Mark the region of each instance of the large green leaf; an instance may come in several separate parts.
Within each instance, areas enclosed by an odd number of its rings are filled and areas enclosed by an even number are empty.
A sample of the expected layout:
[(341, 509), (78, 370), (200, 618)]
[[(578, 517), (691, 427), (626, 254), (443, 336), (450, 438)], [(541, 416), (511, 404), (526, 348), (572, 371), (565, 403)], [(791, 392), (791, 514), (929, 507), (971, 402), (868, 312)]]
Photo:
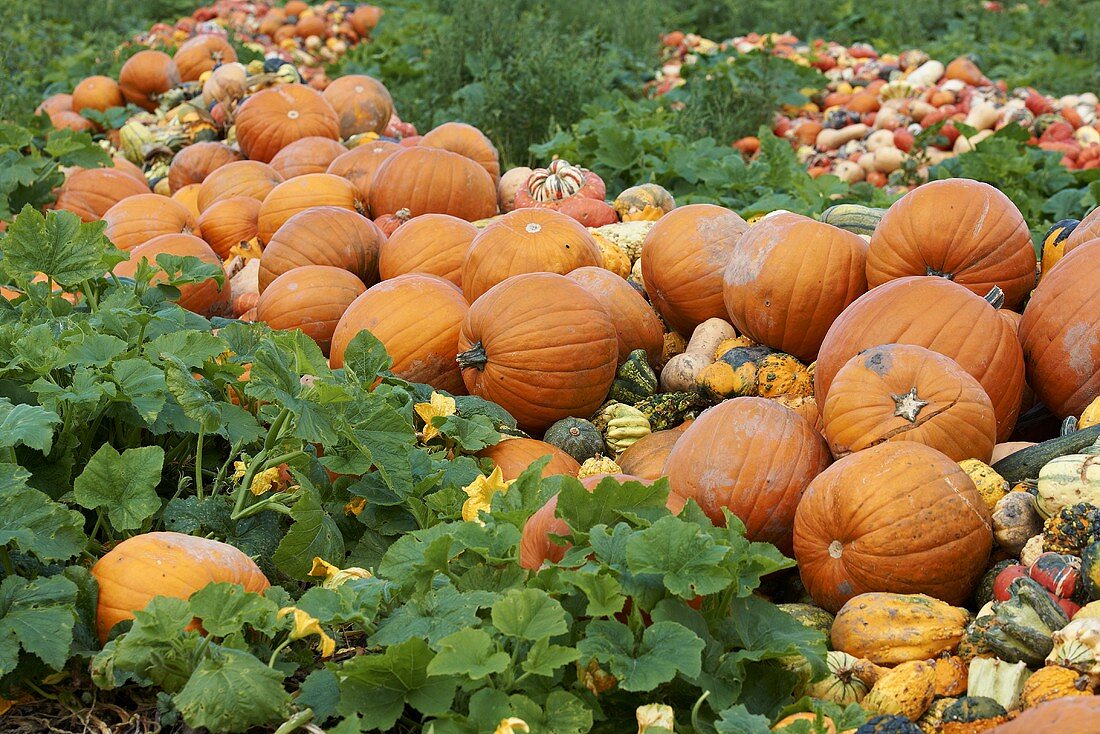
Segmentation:
[(75, 608), (78, 589), (72, 581), (62, 576), (56, 576), (29, 581), (16, 574), (4, 579), (0, 586), (0, 677), (17, 669), (20, 648), (34, 655), (51, 668), (59, 671), (69, 658), (69, 651), (77, 618)]
[(161, 501), (156, 491), (162, 477), (164, 451), (159, 445), (128, 449), (121, 454), (109, 444), (103, 444), (74, 483), (74, 497), (80, 505), (89, 509), (105, 508), (112, 526), (117, 530), (133, 530), (141, 527), (142, 523), (160, 509)]
[(194, 728), (204, 727), (213, 732), (244, 732), (254, 727), (276, 723), (285, 717), (290, 707), (290, 697), (283, 685), (284, 674), (269, 667), (247, 651), (216, 647), (196, 668), (185, 686), (172, 700), (188, 725)]
[(33, 554), (43, 560), (64, 560), (80, 553), (85, 547), (88, 539), (83, 530), (84, 517), (79, 513), (51, 500), (47, 495), (26, 485), (30, 475), (24, 468), (11, 464), (0, 464), (0, 545), (12, 544), (22, 552)]

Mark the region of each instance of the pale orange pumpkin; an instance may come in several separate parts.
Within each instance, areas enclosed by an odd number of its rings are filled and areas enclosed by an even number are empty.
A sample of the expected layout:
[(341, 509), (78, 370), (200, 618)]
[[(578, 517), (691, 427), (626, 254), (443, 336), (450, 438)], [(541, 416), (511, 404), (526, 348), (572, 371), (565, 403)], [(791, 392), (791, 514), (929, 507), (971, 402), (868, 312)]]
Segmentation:
[(474, 126), (459, 122), (447, 122), (431, 130), (420, 139), (418, 145), (444, 149), (467, 157), (481, 165), (492, 177), (495, 184), (500, 178), (499, 152), (486, 135)]
[(181, 188), (169, 197), (184, 206), (191, 214), (197, 223), (201, 214), (198, 207), (198, 197), (201, 186), (200, 184), (190, 184)]
[(85, 78), (74, 89), (71, 100), (71, 111), (78, 113), (87, 110), (103, 111), (112, 107), (122, 107), (125, 103), (117, 82), (110, 77), (98, 75)]
[(650, 364), (657, 364), (661, 358), (664, 342), (664, 329), (657, 314), (643, 296), (621, 277), (601, 267), (586, 266), (578, 268), (568, 273), (567, 277), (581, 285), (601, 302), (609, 314), (616, 329), (618, 338), (618, 350), (617, 363), (622, 364), (635, 349), (645, 349)]
[(302, 175), (283, 182), (274, 188), (263, 201), (258, 220), (258, 234), (262, 243), (270, 242), (277, 230), (294, 215), (307, 209), (321, 206), (342, 208), (353, 212), (359, 210), (360, 202), (355, 188), (348, 180), (329, 174), (320, 173)]
[(369, 202), (371, 184), (379, 166), (390, 156), (401, 150), (401, 145), (390, 141), (376, 140), (362, 144), (342, 154), (331, 162), (325, 172), (345, 178), (354, 184), (362, 201)]
[(333, 333), (337, 324), (350, 304), (366, 290), (366, 286), (350, 271), (330, 266), (311, 265), (296, 268), (279, 276), (261, 293), (255, 306), (257, 320), (267, 323), (271, 328), (280, 330), (299, 329), (319, 344), (323, 353), (328, 354)]
[(180, 84), (179, 71), (171, 57), (161, 51), (143, 50), (128, 59), (119, 72), (119, 86), (126, 101), (149, 111), (155, 110), (158, 104), (159, 95)]
[(107, 224), (104, 234), (118, 249), (130, 250), (159, 235), (181, 233), (190, 234), (199, 232), (199, 227), (189, 210), (182, 204), (170, 198), (156, 194), (148, 193), (128, 197), (115, 204), (104, 214), (103, 219)]
[(247, 98), (242, 104), (236, 116), (236, 129), (238, 142), (242, 151), (249, 159), (268, 162), (283, 148), (299, 139), (315, 136), (338, 140), (340, 136), (339, 121), (336, 113), (319, 92), (301, 84), (285, 84), (263, 90)]
[(270, 164), (285, 180), (301, 175), (313, 173), (326, 173), (331, 163), (337, 158), (348, 151), (341, 143), (330, 138), (311, 136), (294, 141), (282, 149), (271, 159)]
[(379, 262), (379, 276), (384, 280), (408, 273), (417, 272), (429, 273), (446, 279), (460, 287), (462, 283), (461, 270), (468, 248), (480, 230), (469, 222), (446, 214), (425, 214), (407, 221), (397, 228), (381, 247)]
[(203, 183), (210, 173), (225, 165), (242, 160), (241, 154), (221, 142), (208, 141), (196, 143), (185, 147), (176, 154), (171, 163), (168, 176), (170, 189), (173, 194), (186, 185)]
[(375, 217), (407, 209), (412, 217), (427, 213), (442, 213), (473, 221), (493, 216), (497, 208), (496, 188), (492, 178), (479, 164), (464, 156), (441, 149), (418, 146), (402, 150), (387, 158), (377, 170), (370, 191), (370, 210)]
[(148, 185), (137, 180), (128, 173), (111, 168), (77, 170), (70, 174), (58, 193), (55, 208), (71, 211), (87, 222), (100, 220), (112, 206), (130, 196), (151, 193)]
[(261, 206), (261, 202), (251, 197), (239, 196), (218, 200), (201, 214), (198, 221), (202, 237), (221, 258), (229, 259), (231, 248), (256, 237), (258, 233), (258, 219)]
[(225, 36), (213, 34), (199, 34), (189, 39), (180, 45), (173, 58), (178, 69), (181, 82), (197, 81), (203, 73), (214, 69), (217, 64), (236, 62), (238, 57), (233, 47)]
[(367, 75), (346, 75), (332, 81), (323, 92), (324, 99), (332, 106), (338, 116), (340, 136), (345, 139), (364, 133), (382, 133), (386, 128), (394, 111), (391, 95), (381, 82)]
[[(129, 251), (129, 260), (117, 264), (112, 272), (121, 277), (133, 277), (143, 258), (156, 267), (158, 255), (193, 256), (205, 262), (221, 265), (221, 258), (200, 238), (186, 234), (167, 234), (156, 237)], [(231, 289), (227, 278), (221, 286), (212, 278), (200, 283), (180, 286), (179, 306), (204, 316), (228, 316), (231, 312)], [(153, 277), (153, 283), (163, 280), (164, 274), (160, 273)]]
[(378, 255), (384, 236), (371, 221), (353, 211), (336, 207), (324, 206), (307, 208), (289, 218), (265, 246), (260, 258), (259, 289), (261, 293), (280, 275), (297, 267), (308, 265), (327, 265), (341, 268), (355, 274), (367, 287), (378, 281)]
[(197, 202), (200, 211), (204, 211), (217, 201), (228, 198), (240, 196), (248, 196), (262, 202), (273, 189), (283, 182), (283, 178), (267, 164), (256, 161), (239, 161), (227, 164), (217, 169), (205, 178), (198, 193)]

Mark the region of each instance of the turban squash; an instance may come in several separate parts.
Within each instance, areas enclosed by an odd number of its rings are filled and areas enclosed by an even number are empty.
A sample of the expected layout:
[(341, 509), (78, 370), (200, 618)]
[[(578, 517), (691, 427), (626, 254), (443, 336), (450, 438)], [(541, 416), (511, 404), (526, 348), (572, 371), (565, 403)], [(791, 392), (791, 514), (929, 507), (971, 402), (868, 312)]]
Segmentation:
[(256, 304), (256, 318), (279, 330), (299, 329), (317, 342), (323, 353), (328, 354), (333, 333), (339, 321), (351, 303), (366, 290), (366, 286), (352, 273), (341, 268), (322, 265), (311, 265), (292, 269), (277, 277), (260, 295)]
[(290, 217), (278, 229), (267, 243), (260, 257), (259, 290), (261, 294), (275, 278), (292, 269), (306, 265), (327, 265), (341, 268), (354, 274), (366, 285), (371, 285), (378, 280), (378, 255), (384, 236), (372, 222), (355, 212), (344, 208), (329, 206), (318, 206), (304, 209)]
[(379, 273), (382, 280), (413, 272), (422, 272), (439, 276), (461, 287), (462, 264), (471, 243), (478, 234), (478, 229), (471, 223), (448, 214), (423, 214), (400, 225), (388, 238), (382, 246), (379, 261)]

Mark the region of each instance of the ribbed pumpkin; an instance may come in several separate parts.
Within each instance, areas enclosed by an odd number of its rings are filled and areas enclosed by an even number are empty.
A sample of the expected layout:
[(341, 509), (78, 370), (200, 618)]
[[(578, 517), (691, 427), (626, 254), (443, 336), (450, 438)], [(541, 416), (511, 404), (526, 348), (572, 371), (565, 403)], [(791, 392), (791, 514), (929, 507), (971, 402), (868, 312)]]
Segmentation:
[(325, 89), (323, 93), (324, 98), (332, 107), (338, 116), (340, 136), (345, 139), (357, 134), (366, 133), (382, 133), (386, 128), (394, 111), (391, 95), (381, 82), (369, 76), (363, 75), (347, 75), (333, 80)]
[(724, 301), (731, 323), (742, 333), (755, 341), (793, 355), (806, 362), (814, 360), (830, 325), (845, 308), (868, 289), (865, 274), (867, 245), (858, 235), (797, 214), (781, 213), (766, 217), (751, 227), (734, 248), (724, 272)]
[(258, 218), (262, 202), (247, 196), (240, 196), (218, 200), (200, 215), (198, 222), (202, 237), (221, 258), (228, 259), (231, 248), (256, 237), (258, 232)]
[(313, 136), (323, 137), (338, 140), (340, 136), (339, 121), (335, 111), (315, 89), (299, 84), (284, 84), (258, 92), (244, 100), (236, 116), (236, 132), (241, 151), (251, 160), (270, 162), (277, 152), (296, 140)]
[(487, 136), (477, 128), (469, 124), (458, 122), (447, 122), (431, 130), (420, 139), (419, 145), (447, 150), (470, 158), (486, 169), (495, 182), (500, 178), (499, 153)]
[(218, 168), (205, 178), (198, 193), (197, 201), (199, 210), (203, 212), (217, 201), (228, 198), (240, 196), (248, 196), (262, 202), (273, 189), (283, 182), (283, 178), (267, 164), (256, 161), (237, 161)]
[(491, 176), (479, 164), (464, 156), (441, 149), (418, 146), (402, 150), (387, 158), (378, 169), (372, 182), (370, 193), (370, 208), (373, 216), (377, 217), (407, 208), (413, 217), (428, 213), (442, 213), (473, 221), (493, 216), (497, 208), (496, 188)]
[(115, 204), (104, 214), (103, 219), (107, 224), (104, 234), (118, 249), (129, 250), (159, 235), (179, 233), (197, 233), (199, 228), (191, 213), (183, 204), (161, 195), (148, 193), (128, 197)]
[(914, 189), (892, 205), (875, 228), (867, 255), (867, 282), (873, 287), (903, 276), (934, 275), (945, 277), (984, 297), (995, 285), (1004, 290), (1006, 307), (1015, 308), (1036, 285), (1036, 257), (1028, 227), (1020, 212), (1008, 197), (989, 184), (966, 179), (948, 179), (928, 183)]
[(850, 598), (866, 592), (922, 593), (958, 606), (965, 601), (985, 570), (992, 544), (992, 530), (989, 512), (969, 477), (954, 461), (932, 448), (911, 442), (883, 443), (841, 459), (811, 482), (798, 507), (794, 525), (794, 550), (803, 583), (817, 605), (835, 613)]
[(379, 261), (379, 275), (383, 280), (407, 273), (420, 272), (437, 275), (461, 287), (462, 282), (461, 269), (471, 243), (480, 231), (470, 222), (445, 214), (425, 214), (412, 219), (398, 227), (382, 246)]
[(270, 161), (270, 165), (286, 180), (305, 174), (326, 173), (331, 163), (337, 158), (348, 151), (339, 141), (324, 137), (311, 136), (292, 142), (277, 153)]
[(91, 110), (103, 111), (112, 107), (121, 107), (125, 103), (118, 83), (110, 77), (98, 75), (85, 78), (75, 87), (72, 97), (72, 111), (79, 113), (86, 109)]
[(294, 215), (307, 209), (318, 207), (340, 208), (354, 212), (359, 210), (360, 202), (355, 188), (348, 180), (329, 174), (320, 173), (302, 175), (283, 182), (274, 188), (263, 201), (258, 220), (258, 233), (262, 243), (269, 243), (278, 229)]
[(326, 172), (346, 178), (356, 187), (363, 202), (369, 202), (371, 184), (379, 166), (388, 158), (402, 149), (400, 145), (390, 141), (377, 140), (364, 143), (342, 154), (331, 162)]
[(198, 207), (198, 195), (201, 188), (201, 184), (190, 184), (183, 187), (171, 195), (171, 199), (184, 206), (191, 214), (197, 223), (201, 214)]
[(134, 612), (143, 609), (156, 595), (184, 599), (211, 583), (222, 582), (240, 584), (246, 591), (261, 593), (271, 585), (254, 561), (237, 548), (218, 541), (172, 532), (154, 532), (134, 536), (120, 543), (100, 559), (90, 570), (99, 587), (96, 621), (97, 634), (101, 643), (106, 642), (112, 628), (120, 622), (134, 618)]
[(1095, 240), (1075, 249), (1067, 254), (1046, 274), (1030, 300), (1024, 313), (1019, 332), (1027, 367), (1028, 382), (1045, 405), (1059, 417), (1077, 416), (1100, 395), (1100, 288), (1100, 240)]
[(1100, 207), (1096, 207), (1082, 219), (1066, 239), (1063, 248), (1063, 256), (1084, 244), (1100, 236)]
[(202, 184), (210, 173), (225, 165), (242, 160), (241, 154), (221, 142), (208, 141), (196, 143), (185, 147), (176, 154), (171, 163), (168, 176), (170, 189), (173, 194), (184, 186), (196, 183)]
[(180, 45), (173, 58), (179, 72), (181, 82), (197, 81), (203, 73), (214, 69), (217, 64), (236, 62), (238, 57), (233, 47), (225, 36), (211, 34), (199, 34), (189, 39)]
[(1024, 377), (1022, 350), (1010, 325), (988, 302), (963, 287), (943, 278), (912, 276), (898, 279), (873, 289), (850, 305), (835, 321), (822, 344), (815, 370), (815, 392), (818, 405), (824, 407), (834, 376), (852, 356), (869, 347), (892, 343), (912, 344), (933, 350), (951, 358), (980, 382), (990, 398), (998, 421), (998, 440), (1005, 440), (1011, 433), (1019, 411)]
[(604, 262), (599, 247), (586, 229), (569, 216), (551, 210), (527, 208), (513, 211), (486, 226), (474, 239), (469, 248), (462, 266), (461, 280), (464, 293), (471, 302), (497, 284), (512, 276), (524, 273), (548, 272), (564, 275), (579, 267), (591, 266), (598, 267)]
[(113, 168), (80, 169), (70, 174), (58, 193), (55, 208), (76, 213), (85, 223), (100, 220), (112, 206), (130, 196), (151, 193), (148, 185), (138, 181), (128, 173)]
[(294, 268), (306, 265), (327, 265), (341, 268), (355, 274), (367, 287), (378, 281), (378, 253), (384, 237), (375, 225), (369, 220), (353, 211), (336, 207), (325, 206), (305, 209), (288, 219), (266, 245), (260, 258), (259, 289), (261, 293), (278, 276)]
[(494, 465), (500, 468), (505, 481), (514, 480), (534, 462), (542, 457), (549, 456), (550, 460), (540, 473), (543, 478), (554, 475), (566, 475), (575, 476), (581, 467), (578, 462), (562, 450), (546, 442), (530, 438), (517, 437), (504, 439), (478, 453), (478, 457), (490, 459)]
[(621, 277), (601, 267), (585, 266), (572, 271), (566, 276), (581, 285), (601, 302), (610, 315), (618, 336), (618, 351), (617, 364), (623, 363), (635, 349), (645, 349), (650, 364), (656, 364), (660, 359), (664, 342), (664, 328), (657, 314), (643, 296)]
[(457, 358), (469, 393), (502, 405), (527, 432), (540, 432), (565, 416), (589, 416), (602, 404), (616, 372), (617, 336), (610, 317), (598, 300), (578, 284), (560, 275), (545, 273), (516, 275), (493, 287), (473, 303), (462, 327)]
[(652, 227), (643, 244), (641, 257), (643, 282), (650, 299), (657, 311), (671, 327), (682, 335), (689, 336), (697, 325), (710, 318), (728, 318), (723, 296), (723, 272), (736, 244), (749, 225), (736, 213), (726, 208), (708, 204), (696, 204), (677, 208), (664, 216)]
[(384, 281), (371, 287), (351, 304), (338, 324), (332, 340), (331, 363), (334, 368), (343, 366), (343, 355), (347, 346), (360, 331), (367, 330), (382, 342), (393, 361), (392, 371), (397, 376), (412, 382), (427, 384), (454, 394), (465, 394), (466, 390), (455, 359), (458, 352), (459, 333), (469, 307), (460, 290), (450, 282), (429, 274), (408, 274)]
[(836, 374), (823, 409), (825, 434), (834, 456), (838, 458), (886, 441), (912, 441), (930, 446), (959, 462), (973, 457), (988, 463), (996, 441), (996, 419), (991, 402), (981, 385), (952, 359), (917, 345), (888, 344), (868, 349), (852, 357)]
[(664, 469), (673, 491), (687, 499), (694, 499), (714, 523), (724, 523), (723, 508), (740, 518), (746, 526), (746, 536), (751, 540), (770, 542), (789, 555), (795, 510), (806, 487), (832, 460), (821, 436), (806, 420), (774, 401), (761, 398), (736, 398), (703, 412), (687, 429), (671, 450)]
[(144, 50), (137, 53), (125, 62), (119, 73), (119, 86), (126, 101), (149, 111), (156, 109), (159, 95), (180, 84), (179, 70), (170, 56), (160, 51)]
[(256, 319), (265, 322), (272, 328), (282, 330), (299, 329), (317, 342), (323, 352), (328, 355), (333, 333), (340, 319), (353, 301), (366, 291), (366, 287), (352, 272), (331, 266), (310, 265), (293, 269), (279, 276), (261, 294), (256, 304)]
[(1100, 697), (1091, 695), (1066, 697), (1046, 702), (1022, 712), (1018, 717), (993, 729), (989, 730), (990, 734), (1037, 734), (1041, 732), (1057, 732), (1057, 734), (1094, 734), (1100, 713)]
[(686, 429), (685, 425), (676, 428), (654, 432), (640, 439), (629, 447), (618, 457), (617, 462), (625, 473), (654, 480), (664, 475), (664, 467), (673, 446)]
[[(157, 256), (163, 253), (179, 256), (194, 256), (205, 262), (221, 265), (221, 260), (201, 238), (186, 234), (168, 234), (156, 237), (129, 251), (130, 259), (115, 266), (114, 273), (121, 277), (133, 277), (140, 262), (144, 258), (155, 266)], [(220, 288), (214, 279), (195, 284), (180, 286), (179, 306), (204, 316), (227, 316), (231, 310), (231, 290), (228, 277)], [(163, 276), (154, 276), (155, 282)]]

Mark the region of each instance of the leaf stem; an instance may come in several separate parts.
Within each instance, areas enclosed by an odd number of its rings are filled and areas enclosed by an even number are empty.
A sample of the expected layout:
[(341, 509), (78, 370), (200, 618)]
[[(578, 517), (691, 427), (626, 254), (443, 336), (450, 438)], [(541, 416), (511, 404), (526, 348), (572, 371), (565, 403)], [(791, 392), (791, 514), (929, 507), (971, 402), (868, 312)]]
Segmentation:
[(196, 485), (195, 489), (197, 498), (201, 501), (203, 498), (203, 481), (202, 477), (203, 463), (203, 453), (205, 433), (205, 428), (200, 425), (197, 441), (195, 468), (195, 475)]
[(274, 734), (289, 734), (311, 722), (314, 716), (312, 709), (306, 708), (297, 713), (281, 725), (275, 730)]
[(289, 634), (288, 637), (274, 649), (269, 660), (268, 667), (273, 668), (278, 656), (291, 642)]

